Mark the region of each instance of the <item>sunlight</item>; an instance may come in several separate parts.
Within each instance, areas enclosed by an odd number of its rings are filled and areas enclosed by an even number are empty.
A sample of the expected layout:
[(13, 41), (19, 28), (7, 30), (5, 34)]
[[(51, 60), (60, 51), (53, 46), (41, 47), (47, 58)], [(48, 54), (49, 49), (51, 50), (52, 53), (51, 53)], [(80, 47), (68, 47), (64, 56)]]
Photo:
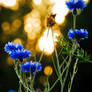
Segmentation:
[(18, 9), (18, 3), (19, 5), (18, 0), (0, 0), (0, 4), (5, 7), (8, 8), (14, 9), (14, 10)]
[(53, 32), (53, 37), (52, 35), (52, 31), (51, 28), (48, 32), (48, 30), (45, 31), (43, 35), (40, 39), (38, 45), (39, 43), (39, 49), (45, 53), (45, 54), (50, 55), (54, 52), (54, 47), (55, 43), (53, 42), (57, 42), (57, 38), (60, 34), (60, 32), (58, 30)]
[[(56, 18), (55, 19), (58, 24), (60, 24), (64, 22), (65, 18), (65, 17), (68, 13), (69, 10), (68, 9), (65, 4), (65, 0), (54, 0), (53, 4), (54, 2), (55, 4), (52, 10), (53, 13), (56, 14)], [(53, 0), (51, 0), (51, 1), (52, 1)]]
[(41, 4), (42, 0), (33, 0), (34, 4), (39, 5)]
[(41, 51), (43, 51), (48, 54), (52, 54), (54, 50), (54, 44), (52, 35), (52, 31), (51, 28), (48, 32), (48, 30), (45, 31), (43, 36), (40, 38), (39, 43), (39, 47)]
[(41, 24), (40, 15), (38, 11), (37, 10), (33, 10), (31, 13), (27, 14), (24, 18), (24, 29), (27, 34), (28, 38), (33, 40), (34, 39), (36, 38), (36, 34), (38, 34), (40, 32), (41, 28)]

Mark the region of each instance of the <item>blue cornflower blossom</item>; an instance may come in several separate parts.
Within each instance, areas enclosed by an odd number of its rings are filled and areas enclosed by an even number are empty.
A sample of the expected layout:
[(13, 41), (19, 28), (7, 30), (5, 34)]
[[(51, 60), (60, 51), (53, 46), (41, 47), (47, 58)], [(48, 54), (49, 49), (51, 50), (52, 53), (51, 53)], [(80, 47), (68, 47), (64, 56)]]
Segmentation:
[(28, 50), (15, 50), (17, 51), (12, 51), (10, 54), (10, 58), (15, 59), (13, 60), (18, 60), (19, 59), (20, 60), (25, 59), (31, 56), (30, 53), (32, 53)]
[(23, 46), (18, 43), (8, 42), (5, 46), (4, 48), (7, 53), (11, 53), (12, 51), (21, 50), (23, 49)]
[(17, 92), (14, 90), (10, 90), (7, 92)]
[(78, 39), (81, 40), (85, 40), (83, 39), (88, 38), (88, 31), (85, 29), (79, 29), (81, 30), (76, 29), (75, 31), (72, 29), (70, 29), (68, 33), (68, 35), (70, 39), (74, 39), (74, 37), (77, 41)]
[(68, 0), (70, 1), (66, 1), (66, 4), (68, 8), (72, 11), (76, 9), (78, 9), (83, 10), (86, 6), (85, 2), (82, 0)]
[(35, 72), (37, 72), (41, 71), (42, 68), (40, 63), (36, 62), (34, 62), (30, 61), (30, 62), (27, 61), (21, 65), (21, 71), (27, 72), (31, 72), (31, 74), (35, 74)]

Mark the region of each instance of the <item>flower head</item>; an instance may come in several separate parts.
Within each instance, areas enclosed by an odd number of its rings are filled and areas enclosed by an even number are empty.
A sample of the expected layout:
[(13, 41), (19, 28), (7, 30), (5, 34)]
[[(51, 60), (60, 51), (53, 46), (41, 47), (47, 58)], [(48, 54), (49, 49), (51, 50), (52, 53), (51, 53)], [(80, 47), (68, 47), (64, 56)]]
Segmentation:
[(10, 58), (15, 59), (13, 60), (17, 60), (20, 59), (18, 60), (25, 59), (31, 56), (30, 53), (30, 51), (26, 50), (15, 50), (17, 51), (12, 51), (10, 54)]
[(7, 92), (17, 92), (14, 90), (10, 90)]
[(18, 43), (8, 42), (5, 46), (4, 48), (7, 53), (11, 53), (12, 51), (21, 50), (23, 49), (23, 46)]
[(30, 61), (30, 62), (27, 61), (21, 65), (21, 71), (27, 72), (31, 72), (31, 74), (35, 74), (35, 72), (37, 72), (41, 71), (41, 67), (42, 68), (40, 63), (36, 62), (34, 62)]
[(85, 40), (83, 39), (88, 38), (88, 31), (85, 29), (79, 29), (81, 30), (76, 29), (75, 31), (72, 29), (70, 29), (68, 33), (68, 35), (70, 39), (74, 39), (74, 38), (78, 40), (78, 39), (81, 40)]
[(66, 2), (67, 7), (72, 11), (76, 9), (78, 9), (83, 10), (86, 6), (86, 5), (83, 0), (70, 0)]

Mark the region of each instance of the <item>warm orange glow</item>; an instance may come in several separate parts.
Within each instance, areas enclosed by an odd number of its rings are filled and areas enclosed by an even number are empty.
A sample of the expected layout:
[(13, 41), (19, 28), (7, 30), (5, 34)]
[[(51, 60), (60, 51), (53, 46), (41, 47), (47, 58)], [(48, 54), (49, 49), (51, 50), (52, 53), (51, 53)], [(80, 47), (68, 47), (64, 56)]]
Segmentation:
[(65, 4), (65, 1), (67, 0), (53, 0), (55, 1), (51, 0), (51, 2), (55, 3), (55, 4), (52, 10), (53, 13), (56, 14), (56, 19), (55, 19), (58, 24), (60, 24), (64, 22), (65, 18), (65, 17), (68, 13), (69, 10), (68, 9)]
[(16, 38), (13, 42), (23, 44), (23, 42), (20, 38)]
[(40, 37), (39, 43), (39, 47), (41, 51), (45, 51), (43, 52), (47, 54), (52, 54), (54, 50), (54, 44), (52, 35), (52, 31), (51, 28), (48, 32), (48, 30), (46, 30), (41, 38)]
[(22, 23), (23, 22), (19, 19), (15, 19), (12, 24), (12, 25), (15, 29), (15, 26), (17, 28), (21, 27)]
[(33, 0), (34, 4), (39, 5), (41, 4), (42, 0)]
[(44, 69), (44, 74), (48, 76), (48, 75), (52, 75), (53, 72), (53, 68), (50, 66), (46, 66)]
[(39, 40), (38, 43), (38, 45), (39, 49), (45, 53), (43, 54), (51, 55), (54, 51), (55, 42), (57, 42), (57, 37), (61, 35), (59, 34), (61, 34), (59, 30), (57, 30), (53, 31), (53, 37), (52, 34), (52, 30), (50, 28), (49, 32), (47, 29)]
[(0, 0), (0, 5), (5, 6), (3, 7), (10, 8), (16, 10), (18, 7), (18, 0)]
[(5, 34), (9, 34), (10, 32), (10, 26), (9, 22), (3, 22), (1, 26), (1, 27)]
[(86, 5), (87, 4), (91, 1), (89, 0), (82, 0), (85, 1)]
[(40, 15), (38, 11), (37, 10), (33, 10), (32, 12), (25, 16), (24, 21), (24, 28), (26, 33), (27, 31), (27, 35), (29, 39), (35, 39), (37, 34), (40, 32), (41, 28), (41, 24)]
[(15, 6), (16, 4), (16, 0), (1, 0), (2, 3), (6, 6)]
[(12, 23), (11, 27), (11, 31), (13, 31), (13, 32), (18, 30), (21, 26), (22, 25), (22, 21), (19, 19), (15, 19)]

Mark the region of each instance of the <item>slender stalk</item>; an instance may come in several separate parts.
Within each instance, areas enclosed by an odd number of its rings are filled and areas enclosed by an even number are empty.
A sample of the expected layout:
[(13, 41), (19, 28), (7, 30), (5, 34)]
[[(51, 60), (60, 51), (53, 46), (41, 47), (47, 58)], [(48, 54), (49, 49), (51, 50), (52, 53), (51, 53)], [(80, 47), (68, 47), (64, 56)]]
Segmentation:
[(50, 89), (49, 78), (51, 70), (49, 70), (46, 83), (45, 90), (45, 92), (51, 92), (49, 91)]
[(58, 77), (58, 75), (59, 75), (56, 67), (55, 62), (53, 57), (52, 55), (52, 60), (55, 71)]
[(63, 83), (61, 71), (60, 69), (59, 60), (56, 47), (55, 45), (53, 33), (53, 29), (52, 31), (52, 37), (54, 45), (56, 58), (57, 60), (57, 67), (58, 73), (58, 77), (61, 76), (60, 80), (61, 86), (61, 91), (63, 92), (63, 85), (62, 81)]
[(69, 60), (67, 64), (63, 70), (62, 73), (62, 77), (65, 71), (66, 71), (63, 83), (63, 86), (65, 86), (65, 83), (68, 76), (69, 70), (69, 68), (71, 64), (72, 58), (74, 54), (75, 50), (76, 52), (77, 46), (77, 42), (75, 45), (75, 41), (72, 46), (73, 49), (72, 50), (70, 54)]
[(64, 64), (64, 63), (68, 64), (64, 61), (66, 61), (68, 57), (68, 55), (63, 61), (61, 65), (60, 66), (61, 69), (62, 67)]
[(75, 32), (76, 26), (76, 15), (73, 15), (73, 29)]
[[(22, 92), (21, 87), (21, 81), (19, 81), (19, 90), (17, 91)], [(19, 72), (20, 77), (21, 75), (20, 65), (20, 63), (19, 66), (19, 71), (18, 69)]]
[(19, 80), (19, 85), (18, 92), (22, 92), (21, 89), (21, 82)]
[(25, 88), (28, 90), (30, 91), (28, 92), (32, 92), (31, 91), (28, 87), (27, 88), (24, 82), (23, 81), (22, 77), (19, 75), (18, 70), (16, 63), (15, 63), (14, 67), (15, 65), (14, 69), (18, 78), (20, 82), (23, 86)]
[(60, 68), (58, 56), (57, 51), (55, 46), (55, 53), (57, 61), (57, 66), (59, 74), (61, 73)]
[[(76, 70), (78, 60), (77, 59), (74, 65), (73, 76), (72, 74), (71, 80), (68, 86), (68, 92), (72, 91), (71, 90), (72, 85), (75, 74), (75, 68)], [(76, 28), (76, 15), (73, 15), (73, 29), (75, 32)], [(77, 47), (77, 43), (75, 43), (75, 36), (74, 38), (73, 42), (74, 40), (73, 45), (74, 43), (73, 49), (75, 50)], [(74, 52), (71, 53), (74, 54)]]
[(40, 57), (39, 61), (40, 63), (43, 57), (44, 49), (43, 50)]
[[(30, 86), (31, 92), (34, 92), (33, 83), (33, 77), (31, 73), (30, 74)], [(31, 69), (30, 70), (31, 72)]]
[(77, 58), (73, 68), (73, 74), (72, 74), (70, 83), (68, 87), (68, 92), (71, 92), (72, 84), (75, 76), (77, 72), (77, 68), (78, 60)]
[[(60, 79), (59, 77), (54, 83), (49, 90), (49, 92), (53, 89)], [(60, 77), (61, 77), (61, 76), (60, 75)]]
[(60, 76), (61, 76), (60, 80), (61, 86), (61, 92), (63, 92), (63, 83), (62, 76), (60, 68), (58, 55), (57, 53), (56, 46), (55, 48), (55, 52), (57, 60), (57, 67), (59, 75)]

